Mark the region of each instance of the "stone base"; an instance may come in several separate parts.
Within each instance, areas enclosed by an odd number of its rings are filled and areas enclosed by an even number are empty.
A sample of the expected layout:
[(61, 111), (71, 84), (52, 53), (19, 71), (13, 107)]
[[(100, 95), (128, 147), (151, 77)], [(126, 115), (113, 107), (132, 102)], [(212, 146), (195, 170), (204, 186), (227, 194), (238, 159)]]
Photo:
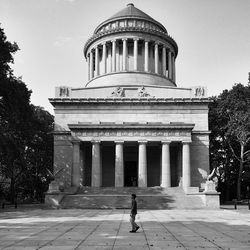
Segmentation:
[(65, 195), (64, 193), (59, 193), (60, 192), (56, 193), (46, 193), (45, 196), (45, 203), (48, 207), (55, 208), (60, 208), (60, 202), (61, 202)]
[(203, 192), (202, 198), (203, 204), (204, 202), (205, 207), (210, 208), (214, 208), (219, 209), (220, 207), (220, 196), (219, 198), (220, 193), (216, 192)]

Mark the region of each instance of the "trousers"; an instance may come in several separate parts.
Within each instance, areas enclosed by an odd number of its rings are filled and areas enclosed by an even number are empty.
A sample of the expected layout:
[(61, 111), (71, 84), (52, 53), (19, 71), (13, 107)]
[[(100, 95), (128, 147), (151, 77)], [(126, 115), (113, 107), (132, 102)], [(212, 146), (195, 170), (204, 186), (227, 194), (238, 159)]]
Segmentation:
[(130, 222), (132, 226), (132, 230), (134, 230), (139, 226), (135, 223), (135, 219), (136, 215), (134, 214), (130, 214)]

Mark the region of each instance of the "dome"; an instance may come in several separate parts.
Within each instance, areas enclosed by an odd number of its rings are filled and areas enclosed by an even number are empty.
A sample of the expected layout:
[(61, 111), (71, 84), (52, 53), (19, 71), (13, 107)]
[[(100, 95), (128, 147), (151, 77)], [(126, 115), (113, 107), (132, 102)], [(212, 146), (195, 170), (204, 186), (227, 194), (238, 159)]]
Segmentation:
[(142, 11), (130, 3), (126, 7), (103, 22), (96, 28), (93, 34), (86, 42), (84, 48), (84, 55), (88, 63), (88, 81), (85, 87), (98, 87), (127, 85), (125, 86), (142, 85), (169, 86), (176, 87), (175, 70), (175, 62), (178, 52), (178, 47), (176, 42), (168, 33), (164, 26)]
[(130, 3), (125, 7), (125, 8), (118, 12), (108, 19), (100, 24), (95, 30), (94, 32), (95, 34), (99, 32), (97, 31), (100, 31), (102, 27), (111, 22), (120, 20), (125, 19), (138, 19), (150, 22), (154, 24), (164, 32), (168, 33), (167, 32), (164, 26), (145, 13), (134, 6), (134, 4)]

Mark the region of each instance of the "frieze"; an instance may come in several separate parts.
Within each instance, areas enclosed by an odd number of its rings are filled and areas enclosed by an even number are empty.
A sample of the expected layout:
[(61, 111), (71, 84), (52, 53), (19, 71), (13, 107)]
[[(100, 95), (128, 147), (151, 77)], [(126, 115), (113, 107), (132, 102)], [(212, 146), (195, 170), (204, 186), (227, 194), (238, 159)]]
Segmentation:
[(121, 137), (125, 136), (128, 137), (136, 137), (134, 136), (142, 137), (146, 136), (151, 137), (167, 136), (176, 137), (180, 137), (178, 136), (185, 137), (190, 137), (191, 133), (190, 132), (182, 131), (171, 131), (147, 130), (107, 130), (103, 131), (95, 130), (91, 130), (85, 131), (87, 130), (83, 131), (79, 131), (75, 132), (72, 133), (76, 136), (83, 137), (108, 137), (112, 136)]

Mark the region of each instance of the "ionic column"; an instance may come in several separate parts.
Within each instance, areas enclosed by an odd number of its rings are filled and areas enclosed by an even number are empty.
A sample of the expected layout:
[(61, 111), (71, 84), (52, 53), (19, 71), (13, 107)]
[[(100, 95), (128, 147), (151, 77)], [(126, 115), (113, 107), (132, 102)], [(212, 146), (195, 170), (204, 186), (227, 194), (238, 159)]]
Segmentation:
[(144, 49), (145, 53), (145, 57), (144, 60), (145, 64), (144, 67), (144, 71), (147, 72), (149, 71), (149, 41), (145, 40), (145, 45), (144, 43), (145, 47)]
[(71, 185), (75, 187), (79, 187), (80, 185), (80, 164), (81, 160), (80, 147), (80, 141), (72, 141), (73, 147), (73, 163), (71, 175)]
[(88, 69), (88, 80), (90, 80), (90, 56), (88, 53), (87, 57)]
[(173, 54), (172, 59), (172, 72), (173, 70), (172, 77), (172, 78), (175, 83), (176, 79), (175, 66), (175, 58)]
[(95, 76), (99, 76), (99, 52), (98, 45), (95, 49)]
[(168, 78), (171, 79), (172, 79), (172, 54), (170, 50), (168, 52)]
[(107, 51), (106, 42), (104, 42), (103, 45), (103, 52), (102, 57), (104, 70), (104, 74), (108, 73), (107, 72)]
[(155, 46), (155, 73), (158, 74), (159, 59), (158, 47), (158, 43), (156, 41)]
[(147, 187), (147, 162), (146, 145), (147, 141), (138, 141), (139, 145), (139, 153), (138, 166), (139, 164), (138, 171), (138, 186), (141, 187)]
[(115, 187), (123, 187), (124, 185), (124, 167), (123, 150), (123, 141), (115, 141)]
[(134, 56), (133, 54), (134, 58), (134, 70), (137, 71), (138, 69), (138, 39), (136, 38), (134, 38)]
[(93, 53), (94, 52), (90, 51), (90, 78), (91, 80), (94, 76), (93, 63)]
[(116, 47), (116, 72), (119, 72), (120, 70), (120, 64), (119, 49), (119, 42)]
[(91, 186), (94, 187), (100, 187), (101, 185), (101, 162), (100, 145), (100, 141), (92, 141), (92, 169)]
[(162, 141), (162, 174), (161, 187), (171, 187), (171, 179), (170, 162), (170, 141)]
[(116, 70), (116, 40), (112, 40), (112, 72), (115, 72)]
[(182, 157), (182, 172), (183, 170), (182, 176), (183, 174), (182, 180), (182, 184), (184, 189), (188, 187), (190, 187), (191, 183), (191, 172), (190, 155), (190, 142), (183, 142)]
[(123, 41), (123, 71), (126, 71), (127, 69), (127, 39), (122, 39)]
[(162, 72), (165, 77), (166, 75), (166, 50), (165, 46), (163, 46), (162, 51), (162, 71), (164, 72)]

